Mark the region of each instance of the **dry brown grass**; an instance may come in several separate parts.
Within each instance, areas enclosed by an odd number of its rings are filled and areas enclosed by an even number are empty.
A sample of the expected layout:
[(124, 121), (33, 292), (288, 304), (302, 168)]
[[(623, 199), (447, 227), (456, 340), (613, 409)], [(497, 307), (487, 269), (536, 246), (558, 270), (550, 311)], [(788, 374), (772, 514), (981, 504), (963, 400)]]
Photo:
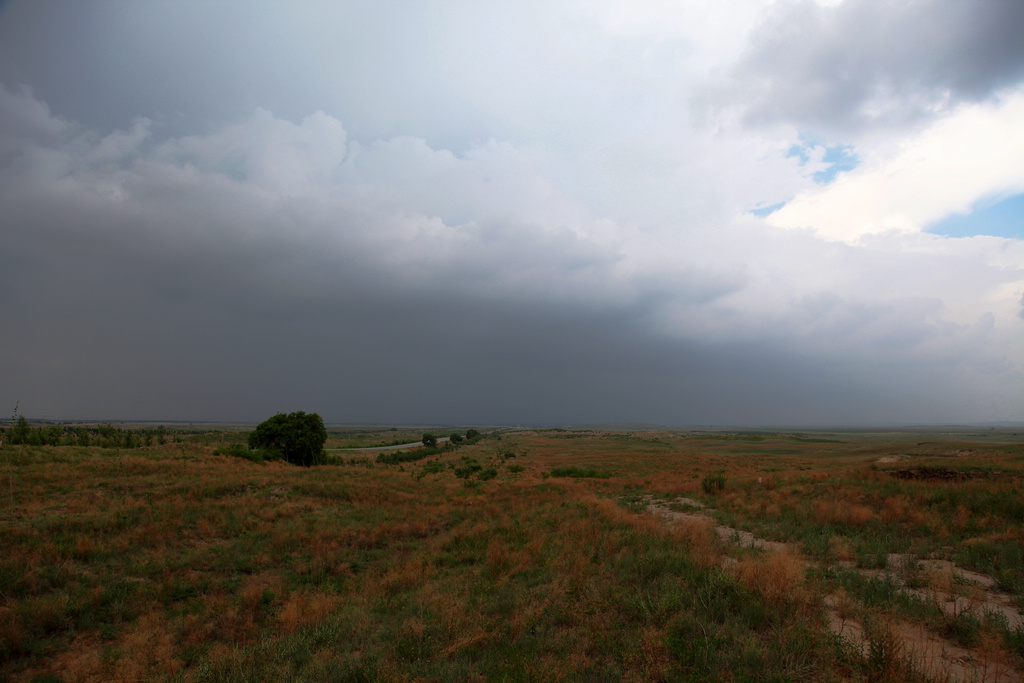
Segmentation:
[(813, 504), (814, 520), (820, 524), (833, 524), (852, 527), (863, 527), (870, 523), (875, 517), (875, 513), (871, 508), (864, 505), (837, 500), (816, 500)]
[(848, 539), (838, 536), (832, 536), (829, 540), (829, 547), (831, 555), (836, 561), (843, 562), (852, 562), (857, 559), (855, 554)]
[(732, 566), (731, 570), (740, 582), (752, 589), (769, 603), (777, 605), (787, 601), (799, 601), (807, 599), (807, 594), (802, 588), (802, 581), (805, 570), (805, 562), (790, 552), (767, 552), (757, 555), (748, 555)]
[(938, 530), (944, 527), (937, 514), (928, 510), (919, 497), (913, 499), (908, 495), (903, 494), (886, 498), (883, 502), (880, 517), (885, 524), (906, 524)]
[(674, 523), (672, 527), (673, 538), (688, 548), (695, 563), (702, 569), (710, 569), (720, 566), (723, 560), (722, 540), (714, 530), (710, 522), (706, 520), (690, 519), (683, 519)]
[(278, 616), (278, 621), (283, 633), (288, 634), (293, 633), (303, 626), (313, 626), (320, 623), (334, 611), (340, 601), (340, 596), (328, 594), (318, 591), (298, 591), (290, 594), (283, 604)]
[[(491, 463), (496, 452), (517, 451), (521, 474), (501, 467), (495, 481), (463, 483), (448, 471), (415, 479), (417, 467), (327, 467), (309, 470), (273, 462), (260, 466), (190, 446), (116, 455), (98, 450), (41, 450), (24, 458), (12, 523), (2, 530), (0, 640), (11, 680), (27, 681), (39, 673), (56, 673), (68, 680), (147, 679), (181, 673), (183, 680), (329, 678), (340, 663), (363, 662), (379, 680), (581, 679), (656, 680), (689, 675), (684, 639), (676, 637), (709, 585), (724, 591), (707, 607), (718, 609), (731, 594), (760, 603), (766, 625), (740, 619), (741, 605), (699, 617), (704, 628), (719, 628), (721, 643), (708, 679), (727, 678), (750, 652), (777, 679), (858, 678), (861, 665), (835, 660), (818, 632), (820, 593), (836, 587), (821, 577), (805, 580), (803, 561), (793, 553), (751, 553), (721, 539), (707, 520), (683, 519), (672, 525), (622, 499), (657, 495), (694, 497), (728, 518), (719, 522), (803, 548), (802, 528), (826, 530), (808, 542), (814, 560), (854, 559), (876, 548), (865, 544), (890, 535), (928, 544), (945, 532), (952, 540), (971, 533), (974, 543), (1012, 545), (1021, 535), (996, 508), (974, 517), (967, 497), (958, 507), (938, 508), (929, 483), (897, 481), (865, 463), (897, 448), (867, 440), (821, 444), (781, 437), (538, 432), (504, 437), (459, 451)], [(1008, 656), (1001, 632), (983, 632), (977, 651), (993, 661)], [(614, 476), (602, 479), (545, 478), (553, 467), (605, 469)], [(961, 485), (957, 495), (995, 496), (1005, 484), (995, 479)], [(720, 471), (726, 479), (724, 490), (705, 495), (700, 478)], [(865, 613), (852, 586), (847, 611)], [(991, 462), (1006, 465), (1013, 452), (991, 454)], [(725, 574), (721, 569), (726, 557), (737, 558)]]
[(589, 492), (581, 492), (577, 490), (577, 497), (607, 519), (614, 523), (627, 525), (639, 533), (658, 534), (663, 533), (661, 526), (651, 515), (632, 512), (622, 508), (610, 499), (600, 498)]

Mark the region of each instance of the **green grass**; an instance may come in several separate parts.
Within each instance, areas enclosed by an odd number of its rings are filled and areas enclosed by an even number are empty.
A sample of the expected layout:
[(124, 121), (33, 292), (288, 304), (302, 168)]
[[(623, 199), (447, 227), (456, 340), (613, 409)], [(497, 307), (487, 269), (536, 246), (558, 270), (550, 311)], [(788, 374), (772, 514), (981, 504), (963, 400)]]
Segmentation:
[[(823, 594), (843, 588), (867, 620), (890, 612), (973, 648), (996, 632), (1019, 659), (1024, 634), (970, 615), (946, 616), (933, 604), (900, 590), (894, 580), (843, 569), (819, 570), (780, 597), (720, 559), (727, 552), (741, 568), (763, 553), (732, 550), (726, 542), (681, 535), (646, 512), (647, 501), (703, 496), (722, 520), (766, 538), (789, 540), (811, 557), (833, 565), (840, 540), (861, 567), (883, 568), (889, 552), (945, 552), (963, 565), (991, 573), (1016, 596), (1022, 596), (1019, 501), (1004, 476), (953, 483), (898, 480), (869, 466), (876, 457), (910, 447), (875, 436), (831, 435), (826, 439), (761, 434), (678, 435), (658, 432), (625, 435), (553, 431), (501, 435), (420, 461), (303, 468), (241, 456), (238, 436), (125, 450), (70, 446), (3, 450), (1, 475), (14, 494), (0, 499), (0, 656), (6, 678), (168, 678), (172, 680), (874, 680), (900, 668), (880, 631), (872, 637), (872, 652), (864, 659), (827, 633), (821, 604)], [(988, 447), (979, 468), (1018, 473), (1017, 453)], [(962, 450), (961, 445), (937, 441), (920, 451)], [(781, 442), (800, 452), (780, 455)]]

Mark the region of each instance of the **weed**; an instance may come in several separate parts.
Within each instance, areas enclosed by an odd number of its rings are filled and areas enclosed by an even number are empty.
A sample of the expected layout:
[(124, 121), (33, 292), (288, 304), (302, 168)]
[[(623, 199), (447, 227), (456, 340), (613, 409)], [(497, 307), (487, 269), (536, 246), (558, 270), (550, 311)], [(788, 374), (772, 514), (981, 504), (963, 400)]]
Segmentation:
[(869, 623), (867, 629), (868, 650), (865, 662), (866, 672), (871, 681), (890, 682), (896, 682), (908, 680), (908, 669), (904, 654), (904, 644), (889, 623), (875, 620)]
[(857, 566), (870, 569), (884, 569), (888, 567), (889, 548), (885, 538), (869, 537), (859, 541), (857, 553)]

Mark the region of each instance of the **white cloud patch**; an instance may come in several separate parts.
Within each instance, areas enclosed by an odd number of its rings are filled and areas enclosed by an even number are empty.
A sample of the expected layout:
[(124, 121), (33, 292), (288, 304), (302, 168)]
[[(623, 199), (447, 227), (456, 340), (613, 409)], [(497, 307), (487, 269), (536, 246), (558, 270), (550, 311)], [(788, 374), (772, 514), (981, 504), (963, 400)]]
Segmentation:
[(1019, 124), (1024, 118), (1024, 93), (1017, 91), (994, 103), (963, 106), (914, 137), (905, 140), (896, 147), (877, 150), (860, 168), (839, 177), (832, 185), (820, 190), (803, 192), (767, 219), (774, 226), (796, 229), (810, 229), (827, 238), (854, 243), (865, 235), (890, 231), (915, 232), (950, 213), (967, 211), (978, 200), (989, 196), (1024, 191), (1024, 128)]
[(280, 194), (300, 193), (334, 179), (339, 173), (347, 151), (347, 134), (340, 122), (322, 112), (316, 112), (296, 124), (276, 118), (271, 112), (259, 108), (247, 122), (233, 125), (213, 136), (192, 136), (166, 142), (156, 152), (154, 159), (160, 162), (195, 168), (204, 172), (220, 174), (239, 181), (254, 184)]

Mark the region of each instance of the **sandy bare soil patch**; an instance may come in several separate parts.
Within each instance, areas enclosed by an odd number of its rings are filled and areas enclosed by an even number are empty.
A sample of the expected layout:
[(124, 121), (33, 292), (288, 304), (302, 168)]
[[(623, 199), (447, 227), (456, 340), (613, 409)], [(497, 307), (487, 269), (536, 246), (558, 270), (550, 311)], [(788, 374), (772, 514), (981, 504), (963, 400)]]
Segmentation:
[[(1007, 663), (999, 649), (982, 646), (974, 650), (965, 649), (919, 625), (901, 621), (874, 627), (885, 632), (872, 634), (854, 615), (850, 599), (846, 595), (825, 595), (824, 603), (830, 630), (850, 644), (865, 657), (878, 656), (879, 643), (888, 644), (889, 651), (883, 655), (898, 657), (911, 669), (931, 679), (943, 681), (1009, 683), (1024, 680), (1020, 673)], [(902, 590), (931, 602), (951, 616), (967, 613), (982, 617), (988, 612), (1002, 615), (1011, 629), (1024, 627), (1024, 618), (1009, 596), (997, 590), (995, 579), (982, 573), (961, 569), (949, 560), (920, 560), (912, 556), (893, 554), (889, 556), (889, 570), (859, 569), (860, 573), (878, 578), (886, 577), (902, 584), (900, 577), (906, 575), (909, 563), (916, 563), (915, 569), (927, 577), (926, 587), (911, 588), (900, 585)], [(745, 548), (757, 548), (770, 553), (796, 553), (790, 544), (758, 538), (749, 532), (716, 523), (700, 502), (687, 498), (679, 498), (668, 503), (648, 498), (645, 510), (669, 523), (688, 522), (705, 523), (723, 540)], [(674, 509), (669, 506), (693, 508), (693, 512)], [(725, 557), (724, 564), (735, 564), (734, 558)], [(853, 570), (852, 563), (844, 562), (843, 566)]]
[[(716, 533), (725, 541), (733, 542), (742, 547), (751, 547), (774, 551), (782, 551), (788, 548), (787, 544), (758, 538), (749, 532), (724, 525), (718, 525), (708, 514), (693, 512), (684, 512), (672, 510), (668, 506), (652, 501), (646, 506), (649, 512), (669, 521), (689, 520), (709, 523)], [(687, 498), (680, 498), (673, 502), (699, 509), (705, 508), (701, 503)]]

